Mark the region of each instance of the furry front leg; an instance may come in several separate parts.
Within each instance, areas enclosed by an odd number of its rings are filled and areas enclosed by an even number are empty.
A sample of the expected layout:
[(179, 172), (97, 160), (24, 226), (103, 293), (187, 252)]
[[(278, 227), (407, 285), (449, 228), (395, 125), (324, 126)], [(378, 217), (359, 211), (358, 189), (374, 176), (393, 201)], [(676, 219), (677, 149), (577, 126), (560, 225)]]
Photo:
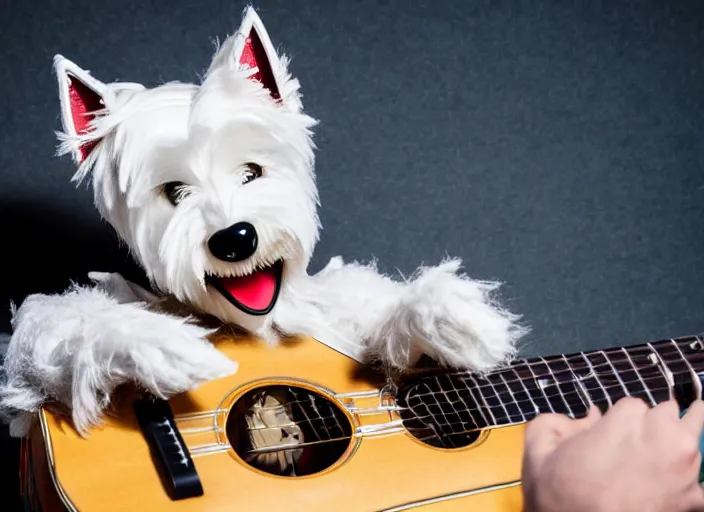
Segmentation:
[(319, 295), (316, 301), (325, 321), (331, 323), (325, 330), (310, 322), (315, 316), (309, 314), (305, 317), (310, 331), (320, 332), (323, 337), (332, 332), (362, 346), (367, 357), (372, 357), (399, 368), (412, 367), (424, 353), (444, 365), (481, 371), (490, 369), (515, 355), (517, 342), (528, 330), (518, 323), (519, 317), (509, 312), (492, 297), (499, 284), (473, 280), (460, 273), (461, 262), (455, 258), (444, 262), (438, 266), (421, 268), (408, 281), (396, 281), (379, 273), (374, 265), (366, 266), (356, 264), (338, 265), (311, 278)]
[(399, 295), (384, 308), (384, 314), (372, 328), (367, 340), (370, 350), (395, 366), (404, 367), (415, 364), (423, 352), (447, 367), (469, 368), (479, 371), (490, 370), (515, 355), (517, 342), (528, 330), (518, 324), (519, 316), (510, 313), (493, 298), (492, 293), (499, 287), (498, 283), (472, 280), (460, 273), (461, 261), (453, 258), (436, 267), (421, 268), (403, 287)]
[(60, 296), (33, 295), (26, 299), (13, 318), (13, 333), (5, 359), (6, 382), (0, 388), (0, 411), (11, 420), (11, 433), (15, 436), (25, 435), (29, 417), (47, 400), (58, 400), (70, 409), (76, 429), (85, 435), (89, 428), (100, 423), (100, 416), (109, 403), (111, 393), (119, 385), (128, 381), (136, 382), (158, 396), (164, 397), (187, 390), (204, 381), (234, 373), (237, 365), (217, 351), (205, 338), (209, 332), (182, 319), (148, 311), (143, 303), (120, 303), (100, 288), (76, 288)]

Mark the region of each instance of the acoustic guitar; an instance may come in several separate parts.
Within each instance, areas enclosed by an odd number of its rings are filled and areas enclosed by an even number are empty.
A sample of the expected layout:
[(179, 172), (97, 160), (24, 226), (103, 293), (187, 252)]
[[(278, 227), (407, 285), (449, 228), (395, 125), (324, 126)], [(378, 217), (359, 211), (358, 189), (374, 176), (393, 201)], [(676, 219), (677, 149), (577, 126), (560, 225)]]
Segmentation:
[(218, 341), (217, 347), (240, 364), (239, 372), (163, 402), (138, 395), (117, 402), (114, 413), (86, 439), (78, 435), (65, 415), (43, 408), (32, 434), (23, 446), (23, 490), (29, 510), (93, 512), (130, 511), (403, 511), (446, 511), (519, 512), (522, 508), (520, 477), (525, 423), (541, 412), (557, 412), (580, 418), (593, 403), (604, 410), (624, 396), (640, 397), (652, 405), (675, 397), (684, 408), (702, 393), (700, 376), (704, 370), (704, 342), (693, 336), (627, 347), (519, 360), (488, 374), (432, 368), (395, 379), (379, 378), (353, 361), (313, 339), (301, 338), (272, 349), (254, 339)]

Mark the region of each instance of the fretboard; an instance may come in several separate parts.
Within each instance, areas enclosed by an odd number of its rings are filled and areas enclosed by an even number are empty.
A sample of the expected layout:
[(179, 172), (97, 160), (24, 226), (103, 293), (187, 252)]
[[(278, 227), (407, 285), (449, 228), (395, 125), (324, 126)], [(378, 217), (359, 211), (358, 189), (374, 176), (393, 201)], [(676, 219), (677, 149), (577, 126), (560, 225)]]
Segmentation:
[(625, 396), (641, 398), (652, 405), (675, 398), (683, 409), (702, 393), (701, 377), (704, 373), (704, 344), (698, 335), (649, 343), (640, 345), (563, 355), (517, 360), (506, 366), (483, 376), (468, 371), (447, 371), (414, 378), (399, 388), (398, 401), (407, 410), (406, 416), (438, 435), (445, 433), (456, 435), (478, 429), (514, 424), (528, 421), (540, 413), (556, 412), (579, 418), (585, 415), (592, 404), (604, 411)]

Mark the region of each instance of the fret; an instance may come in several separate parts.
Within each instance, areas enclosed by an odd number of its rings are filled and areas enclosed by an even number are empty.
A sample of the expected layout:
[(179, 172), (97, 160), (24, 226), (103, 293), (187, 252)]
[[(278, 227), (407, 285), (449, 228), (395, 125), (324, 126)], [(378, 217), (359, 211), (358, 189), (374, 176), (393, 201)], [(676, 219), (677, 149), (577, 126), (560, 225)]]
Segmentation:
[(627, 357), (647, 391), (648, 400), (652, 399), (654, 404), (669, 400), (671, 396), (671, 387), (667, 372), (663, 368), (658, 356), (648, 345), (642, 346), (624, 348), (622, 351)]
[(539, 412), (547, 412), (556, 413), (559, 409), (555, 409), (553, 403), (549, 400), (547, 395), (543, 392), (542, 387), (543, 381), (534, 371), (532, 362), (529, 362), (523, 365), (523, 368), (527, 369), (530, 374), (530, 378), (520, 377), (523, 383), (532, 395), (536, 404), (538, 404)]
[(586, 368), (589, 370), (587, 374), (581, 377), (581, 382), (587, 390), (590, 396), (592, 403), (596, 405), (603, 413), (609, 407), (613, 405), (613, 402), (609, 393), (599, 377), (595, 368), (589, 358), (584, 352), (580, 352), (577, 357), (578, 357), (586, 363)]
[(686, 345), (690, 350), (695, 351), (694, 354), (689, 353), (690, 358), (686, 357), (683, 351), (676, 340), (671, 340), (688, 368), (694, 389), (694, 397), (702, 397), (702, 384), (699, 375), (694, 369), (692, 364), (689, 360), (691, 357), (691, 355), (701, 355), (701, 352), (704, 347), (699, 339), (697, 337), (696, 340)]
[(492, 421), (489, 421), (486, 417), (481, 407), (479, 409), (486, 422), (487, 425), (496, 425), (497, 423), (496, 419), (493, 414), (488, 404), (484, 399), (483, 395), (479, 388), (477, 381), (470, 375), (466, 375), (466, 379), (471, 380), (475, 386), (469, 386), (468, 388), (473, 398), (475, 403), (480, 404), (480, 401), (476, 400), (476, 394), (478, 394), (487, 412), (491, 415)]
[[(498, 374), (502, 383), (508, 391), (512, 399), (511, 406), (515, 406), (515, 414), (509, 405), (510, 414), (515, 421), (527, 421), (527, 417), (524, 410), (527, 404), (520, 402), (518, 396), (514, 393), (504, 377), (503, 372)], [(528, 403), (532, 403), (532, 401), (528, 395)], [(519, 420), (517, 416), (520, 418)]]
[(573, 412), (559, 385), (560, 383), (550, 367), (550, 365), (543, 357), (539, 357), (539, 363), (536, 362), (536, 365), (540, 363), (547, 371), (541, 379), (542, 383), (541, 386), (543, 391), (550, 402), (554, 404), (553, 407), (556, 411), (564, 413), (572, 416)]
[(604, 351), (587, 352), (586, 355), (596, 372), (596, 376), (603, 386), (609, 396), (610, 402), (612, 404), (629, 395), (628, 389), (624, 385), (615, 369), (606, 355)]
[(651, 405), (656, 405), (656, 402), (650, 393), (649, 387), (644, 381), (639, 373), (631, 355), (623, 349), (600, 351), (608, 361), (625, 395), (637, 398), (641, 398)]
[(559, 413), (579, 417), (586, 414), (593, 404), (604, 412), (625, 396), (641, 398), (652, 406), (672, 398), (676, 399), (682, 408), (689, 406), (694, 398), (702, 396), (704, 369), (704, 343), (698, 336), (653, 342), (635, 346), (513, 361), (507, 366), (482, 376), (466, 371), (441, 371), (408, 379), (398, 389), (397, 401), (400, 406), (404, 425), (411, 434), (434, 446), (452, 448), (469, 445), (484, 428), (527, 422), (540, 413)]
[(660, 371), (667, 383), (668, 393), (668, 400), (673, 399), (673, 389), (675, 384), (674, 379), (672, 372), (667, 365), (658, 352), (654, 347), (652, 343), (647, 343), (647, 347), (651, 350), (651, 359), (652, 363), (657, 365)]
[[(628, 388), (623, 381), (621, 376), (619, 372), (614, 365), (608, 355), (604, 350), (596, 352), (605, 359), (606, 364), (611, 368), (612, 374), (615, 378), (618, 384), (623, 392), (623, 397), (628, 396), (632, 396)], [(619, 396), (620, 392), (616, 391)]]
[(670, 374), (672, 393), (673, 397), (678, 403), (681, 408), (686, 408), (697, 395), (698, 378), (677, 344), (670, 339), (650, 344), (661, 360), (666, 366)]
[(495, 421), (495, 424), (502, 425), (511, 423), (510, 415), (504, 403), (504, 399), (499, 395), (497, 390), (493, 385), (490, 380), (484, 377), (477, 377), (474, 379), (477, 384), (477, 390), (490, 412)]
[(568, 359), (566, 355), (561, 355), (562, 359), (566, 365), (573, 379), (578, 392), (585, 407), (585, 415), (591, 407), (595, 405), (592, 400), (590, 395), (587, 389), (584, 385), (582, 381), (583, 376), (577, 375), (571, 364)]
[(523, 379), (514, 367), (498, 373), (514, 397), (516, 403), (520, 406), (522, 414), (526, 420), (532, 418), (541, 412), (540, 408), (533, 398)]
[(647, 397), (648, 401), (650, 405), (655, 406), (657, 402), (651, 392), (648, 385), (643, 378), (638, 368), (633, 359), (626, 348), (622, 348), (621, 350), (624, 355), (627, 362), (633, 370), (633, 372), (640, 383)]
[(581, 417), (587, 414), (589, 407), (588, 403), (589, 399), (583, 395), (583, 391), (580, 387), (580, 381), (574, 370), (567, 360), (562, 356), (541, 359), (547, 367), (550, 375), (554, 381), (556, 385), (545, 388), (546, 392), (554, 387), (565, 405), (567, 414), (574, 417)]
[(509, 423), (518, 423), (525, 422), (526, 418), (522, 411), (523, 404), (518, 403), (516, 398), (510, 387), (507, 384), (501, 373), (491, 373), (484, 378), (489, 382), (500, 401)]

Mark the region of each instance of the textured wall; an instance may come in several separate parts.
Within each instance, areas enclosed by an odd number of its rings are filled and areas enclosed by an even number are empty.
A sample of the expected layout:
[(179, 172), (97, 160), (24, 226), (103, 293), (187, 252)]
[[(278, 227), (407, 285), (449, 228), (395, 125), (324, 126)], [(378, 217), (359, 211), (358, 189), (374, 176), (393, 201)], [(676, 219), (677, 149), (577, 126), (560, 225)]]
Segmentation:
[[(702, 328), (703, 294), (701, 189), (704, 182), (702, 136), (704, 77), (703, 3), (694, 1), (584, 2), (543, 1), (538, 8), (516, 1), (313, 2), (264, 0), (257, 4), (275, 42), (293, 56), (292, 70), (302, 81), (306, 106), (322, 123), (317, 129), (318, 167), (324, 234), (314, 262), (315, 270), (335, 254), (358, 259), (377, 257), (386, 271), (409, 273), (419, 262), (436, 262), (447, 253), (464, 257), (470, 275), (505, 281), (504, 297), (514, 310), (522, 312), (535, 330), (525, 353), (546, 352), (686, 333)], [(70, 278), (81, 279), (88, 269), (125, 269), (126, 258), (92, 208), (88, 191), (70, 184), (71, 162), (53, 157), (59, 109), (50, 61), (60, 51), (104, 80), (121, 79), (157, 84), (167, 80), (196, 80), (211, 58), (213, 37), (223, 37), (237, 27), (244, 2), (214, 0), (161, 2), (76, 0), (43, 2), (4, 2), (0, 19), (0, 141), (0, 238), (3, 242), (7, 272), (0, 285), (4, 327), (9, 296), (18, 301), (29, 292), (61, 290)]]
[[(410, 273), (418, 262), (438, 262), (446, 253), (464, 257), (470, 275), (507, 282), (503, 296), (512, 309), (523, 313), (534, 330), (524, 353), (565, 351), (695, 332), (704, 327), (703, 200), (704, 3), (696, 1), (557, 1), (529, 2), (478, 0), (316, 2), (263, 0), (257, 4), (274, 41), (293, 56), (292, 70), (301, 80), (308, 110), (322, 122), (317, 131), (319, 183), (323, 205), (324, 234), (314, 262), (314, 271), (336, 254), (359, 259), (379, 258), (383, 270)], [(216, 0), (154, 2), (66, 0), (24, 2), (1, 0), (0, 7), (0, 227), (5, 272), (0, 282), (0, 330), (8, 328), (8, 299), (19, 301), (29, 292), (58, 291), (90, 270), (125, 270), (136, 275), (91, 206), (90, 194), (68, 182), (73, 170), (69, 159), (54, 159), (54, 130), (59, 128), (57, 92), (51, 66), (53, 53), (61, 52), (104, 80), (123, 79), (153, 85), (168, 80), (196, 80), (210, 59), (213, 37), (223, 37), (237, 27), (244, 2)]]

